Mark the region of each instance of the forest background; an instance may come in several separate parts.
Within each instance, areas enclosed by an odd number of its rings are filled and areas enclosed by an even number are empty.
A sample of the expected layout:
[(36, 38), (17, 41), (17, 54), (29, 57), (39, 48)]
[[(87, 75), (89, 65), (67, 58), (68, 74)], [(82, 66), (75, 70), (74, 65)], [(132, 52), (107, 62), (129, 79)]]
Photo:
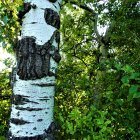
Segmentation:
[[(59, 126), (58, 139), (62, 140), (67, 140), (71, 139), (78, 140), (109, 140), (113, 139), (126, 140), (138, 140), (140, 137), (140, 65), (140, 55), (139, 51), (140, 43), (140, 4), (138, 0), (79, 0), (64, 0), (61, 9), (61, 43), (60, 47), (62, 59), (59, 65), (57, 77), (57, 82), (55, 102), (55, 119)], [(14, 47), (21, 28), (20, 21), (17, 15), (22, 8), (23, 0), (0, 0), (0, 37), (1, 47), (6, 51), (14, 56)], [(10, 112), (11, 84), (10, 80), (11, 68), (15, 65), (13, 59), (9, 58), (2, 61), (7, 67), (0, 72), (0, 140), (4, 140), (5, 138), (8, 127), (8, 121)]]

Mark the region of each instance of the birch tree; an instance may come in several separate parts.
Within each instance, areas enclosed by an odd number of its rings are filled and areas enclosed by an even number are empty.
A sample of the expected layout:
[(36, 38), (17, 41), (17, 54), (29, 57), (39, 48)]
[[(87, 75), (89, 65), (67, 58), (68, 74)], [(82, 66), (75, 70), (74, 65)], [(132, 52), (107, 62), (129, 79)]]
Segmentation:
[(15, 49), (16, 51), (17, 64), (16, 69), (13, 73), (13, 92), (11, 112), (10, 120), (9, 125), (9, 131), (8, 140), (40, 140), (53, 139), (53, 133), (55, 130), (55, 126), (53, 115), (54, 99), (55, 89), (55, 85), (56, 73), (57, 65), (61, 58), (59, 52), (60, 32), (59, 34), (60, 23), (59, 12), (60, 10), (61, 0), (24, 0), (24, 9), (19, 14), (23, 19), (21, 34), (20, 39), (19, 39)]

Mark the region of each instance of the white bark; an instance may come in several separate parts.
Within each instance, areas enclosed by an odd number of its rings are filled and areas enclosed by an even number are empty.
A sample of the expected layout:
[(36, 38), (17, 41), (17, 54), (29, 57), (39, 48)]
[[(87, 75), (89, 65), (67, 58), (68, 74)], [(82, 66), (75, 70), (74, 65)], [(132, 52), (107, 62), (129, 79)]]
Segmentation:
[[(54, 105), (55, 83), (55, 76), (47, 76), (40, 79), (30, 80), (25, 80), (19, 79), (19, 75), (16, 75), (16, 80), (14, 84), (13, 91), (14, 96), (18, 95), (17, 96), (22, 98), (25, 97), (23, 100), (21, 98), (23, 104), (12, 104), (11, 119), (21, 120), (25, 121), (22, 123), (24, 124), (14, 123), (10, 121), (9, 131), (12, 135), (8, 138), (14, 140), (13, 136), (14, 137), (33, 137), (39, 135), (43, 135), (53, 121), (53, 109)], [(32, 37), (36, 39), (36, 44), (41, 45), (45, 44), (52, 36), (55, 30), (57, 30), (56, 28), (52, 26), (47, 24), (44, 18), (44, 12), (46, 8), (50, 8), (58, 13), (59, 13), (61, 0), (58, 0), (54, 3), (52, 3), (47, 0), (27, 0), (24, 2), (31, 2), (31, 4), (35, 4), (37, 6), (36, 9), (32, 9), (26, 14), (24, 19), (23, 20), (21, 35), (21, 39), (27, 36)], [(57, 67), (57, 63), (51, 56), (50, 61), (50, 71), (54, 73)], [(54, 47), (58, 48), (58, 44), (54, 39), (53, 44)], [(45, 140), (48, 138), (44, 138)], [(20, 98), (17, 99), (20, 100)]]

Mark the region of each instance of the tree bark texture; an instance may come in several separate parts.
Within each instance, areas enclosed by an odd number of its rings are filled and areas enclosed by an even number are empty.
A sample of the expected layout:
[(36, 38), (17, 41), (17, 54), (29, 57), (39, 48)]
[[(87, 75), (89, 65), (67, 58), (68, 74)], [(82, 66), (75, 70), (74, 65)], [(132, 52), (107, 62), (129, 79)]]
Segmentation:
[(15, 80), (13, 86), (13, 94), (12, 101), (11, 114), (9, 123), (9, 127), (8, 140), (50, 140), (54, 139), (53, 134), (56, 128), (56, 124), (54, 123), (53, 116), (54, 99), (55, 89), (55, 82), (57, 65), (61, 58), (59, 52), (60, 34), (58, 30), (60, 27), (60, 19), (59, 15), (61, 0), (25, 0), (24, 6), (24, 10), (20, 14), (23, 18), (22, 29), (21, 34), (21, 38), (18, 42), (16, 48), (17, 66), (15, 76)]

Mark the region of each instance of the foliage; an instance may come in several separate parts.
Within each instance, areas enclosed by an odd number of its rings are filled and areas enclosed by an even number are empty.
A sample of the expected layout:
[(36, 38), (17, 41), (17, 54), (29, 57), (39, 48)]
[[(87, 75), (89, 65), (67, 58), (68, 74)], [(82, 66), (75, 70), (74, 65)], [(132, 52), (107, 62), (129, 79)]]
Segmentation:
[[(64, 6), (61, 12), (62, 26), (61, 28), (63, 41), (61, 47), (62, 53), (62, 60), (59, 66), (58, 75), (55, 115), (60, 127), (59, 139), (97, 140), (120, 139), (124, 140), (129, 139), (138, 139), (140, 136), (139, 130), (140, 122), (138, 118), (140, 117), (139, 101), (140, 95), (140, 85), (139, 87), (140, 79), (139, 50), (140, 41), (139, 34), (139, 18), (140, 14), (139, 7), (137, 3), (139, 1), (129, 1), (125, 3), (122, 1), (109, 1), (104, 3), (94, 0), (96, 1), (81, 1), (76, 4), (71, 5), (71, 1)], [(93, 6), (94, 12), (98, 13), (98, 24), (103, 27), (108, 26), (107, 32), (101, 33), (99, 38), (95, 26), (96, 23), (93, 14), (85, 10), (85, 3)], [(83, 7), (79, 6), (83, 4)]]
[(18, 20), (19, 20), (18, 17), (18, 12), (21, 8), (23, 1), (24, 0), (13, 0), (15, 1), (7, 0), (0, 0), (0, 20), (1, 18), (0, 25), (0, 42), (1, 42), (3, 47), (7, 49), (8, 51), (12, 53), (12, 49), (15, 44), (15, 43), (17, 39), (18, 34), (19, 36), (20, 26)]
[[(0, 89), (0, 136), (6, 135), (8, 126), (9, 115), (10, 111), (9, 113), (10, 109), (10, 101), (11, 89), (9, 79), (9, 72), (7, 70), (3, 70), (0, 74), (0, 86), (1, 84)], [(0, 137), (1, 139), (3, 138), (1, 137)]]

